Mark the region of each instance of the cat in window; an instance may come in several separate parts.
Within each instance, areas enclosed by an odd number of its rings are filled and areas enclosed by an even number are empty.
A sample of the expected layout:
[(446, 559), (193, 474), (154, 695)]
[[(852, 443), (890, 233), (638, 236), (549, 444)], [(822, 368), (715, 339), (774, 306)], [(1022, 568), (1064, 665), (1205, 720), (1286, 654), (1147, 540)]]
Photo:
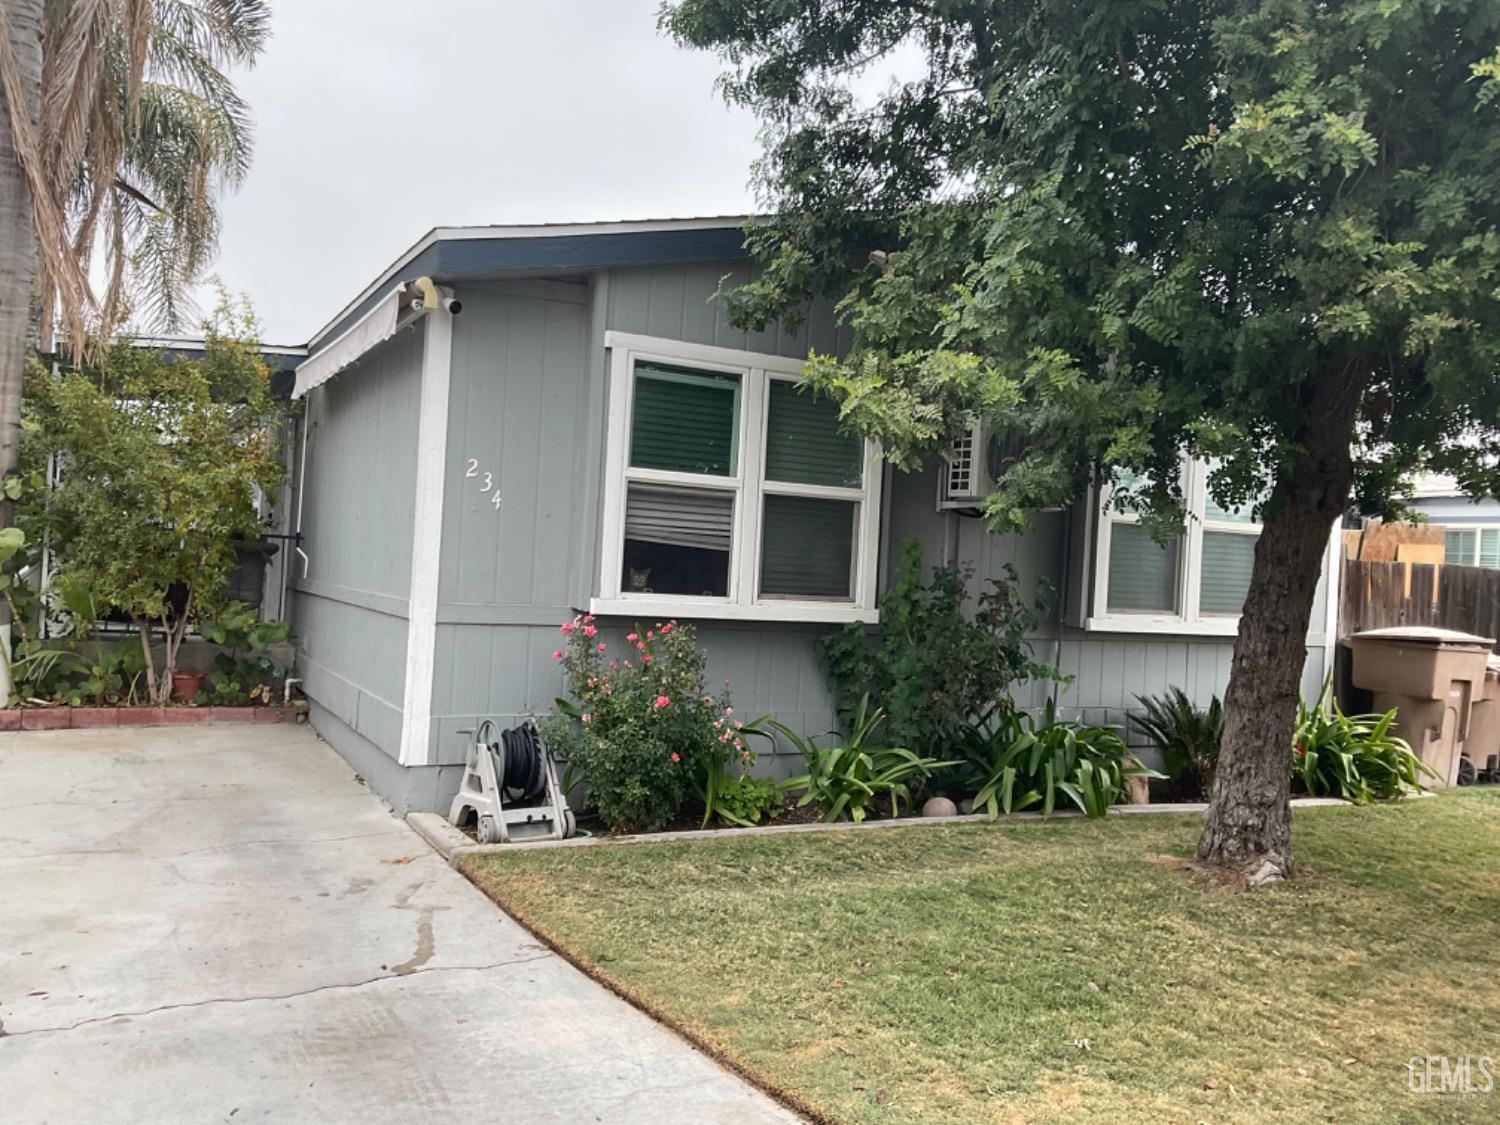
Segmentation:
[(651, 567), (640, 568), (628, 567), (628, 591), (636, 593), (654, 593), (650, 585)]

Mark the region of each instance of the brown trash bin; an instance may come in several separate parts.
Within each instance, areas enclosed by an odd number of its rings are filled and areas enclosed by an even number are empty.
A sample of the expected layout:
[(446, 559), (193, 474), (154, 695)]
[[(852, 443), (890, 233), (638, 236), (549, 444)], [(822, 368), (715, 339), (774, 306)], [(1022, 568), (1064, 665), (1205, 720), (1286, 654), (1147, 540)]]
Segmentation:
[(1468, 738), (1465, 743), (1464, 756), (1473, 764), (1473, 776), (1462, 777), (1461, 784), (1476, 779), (1477, 775), (1488, 773), (1492, 779), (1500, 772), (1500, 656), (1491, 655), (1488, 661), (1482, 698), (1476, 699), (1473, 705)]
[(1344, 640), (1352, 652), (1351, 678), (1355, 686), (1372, 691), (1375, 710), (1399, 709), (1394, 732), (1407, 741), (1420, 759), (1438, 773), (1438, 779), (1424, 777), (1424, 787), (1439, 788), (1456, 784), (1465, 743), (1471, 734), (1471, 705), (1483, 697), (1487, 667), (1494, 640), (1474, 634), (1423, 626), (1376, 629), (1352, 635)]

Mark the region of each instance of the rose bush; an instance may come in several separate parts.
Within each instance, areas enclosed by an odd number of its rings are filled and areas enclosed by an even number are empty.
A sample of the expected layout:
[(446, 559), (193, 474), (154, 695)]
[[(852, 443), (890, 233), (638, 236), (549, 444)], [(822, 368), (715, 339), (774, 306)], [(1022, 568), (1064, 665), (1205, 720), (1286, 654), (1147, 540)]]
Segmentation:
[(727, 682), (716, 696), (705, 689), (706, 655), (697, 645), (693, 628), (671, 621), (627, 634), (625, 652), (612, 656), (592, 615), (581, 615), (560, 627), (566, 641), (552, 656), (562, 666), (568, 698), (557, 700), (557, 711), (543, 722), (543, 733), (554, 750), (567, 759), (571, 773), (588, 785), (587, 802), (612, 831), (647, 831), (659, 828), (677, 816), (688, 796), (704, 793), (709, 778), (722, 775), (725, 764), (737, 756), (744, 767), (754, 759), (744, 742), (744, 724), (734, 717)]

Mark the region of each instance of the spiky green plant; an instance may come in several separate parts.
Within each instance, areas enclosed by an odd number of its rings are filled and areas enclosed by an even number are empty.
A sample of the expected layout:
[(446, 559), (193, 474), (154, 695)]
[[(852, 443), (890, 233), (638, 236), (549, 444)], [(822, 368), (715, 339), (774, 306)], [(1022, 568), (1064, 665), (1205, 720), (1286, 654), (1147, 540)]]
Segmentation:
[(1220, 699), (1213, 695), (1207, 708), (1198, 708), (1181, 688), (1174, 686), (1157, 696), (1136, 696), (1144, 714), (1136, 715), (1136, 723), (1161, 753), (1167, 776), (1171, 779), (1175, 796), (1189, 800), (1205, 800), (1211, 795), (1224, 725), (1224, 715)]

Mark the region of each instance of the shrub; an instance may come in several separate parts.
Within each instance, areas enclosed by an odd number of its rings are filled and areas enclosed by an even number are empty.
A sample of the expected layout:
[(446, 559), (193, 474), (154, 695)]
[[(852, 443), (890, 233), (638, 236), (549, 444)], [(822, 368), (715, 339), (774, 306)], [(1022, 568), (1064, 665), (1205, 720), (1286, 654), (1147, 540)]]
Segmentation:
[(697, 647), (693, 628), (670, 621), (644, 632), (638, 628), (627, 636), (630, 656), (609, 659), (592, 615), (583, 615), (562, 626), (566, 645), (552, 655), (562, 666), (570, 699), (557, 699), (557, 710), (541, 724), (548, 743), (568, 760), (569, 775), (588, 784), (588, 803), (612, 831), (656, 830), (676, 816), (690, 793), (704, 790), (732, 753), (746, 766), (754, 759), (744, 742), (743, 724), (734, 718), (727, 688), (716, 697), (706, 693), (704, 683), (705, 654)]
[(1173, 687), (1159, 696), (1136, 696), (1145, 713), (1137, 718), (1137, 722), (1159, 750), (1176, 798), (1187, 800), (1204, 800), (1211, 794), (1223, 731), (1224, 717), (1221, 701), (1215, 695), (1206, 709), (1196, 707), (1182, 689)]
[(1035, 630), (1046, 610), (1048, 592), (1044, 586), (1032, 606), (1019, 597), (1017, 574), (1007, 565), (1002, 578), (988, 580), (974, 604), (972, 616), (964, 612), (973, 567), (936, 567), (924, 584), (922, 549), (915, 539), (906, 540), (892, 586), (881, 599), (878, 631), (854, 624), (824, 638), (819, 645), (819, 657), (845, 729), (850, 729), (863, 698), (874, 698), (886, 716), (886, 732), (891, 742), (929, 758), (943, 755), (975, 716), (984, 714), (1016, 684), (1039, 678), (1060, 679), (1058, 670), (1034, 660), (1027, 636)]
[(288, 624), (282, 621), (260, 621), (257, 610), (244, 602), (234, 601), (225, 605), (216, 619), (201, 623), (199, 631), (203, 638), (226, 649), (215, 655), (213, 671), (208, 675), (208, 701), (220, 705), (233, 705), (257, 702), (272, 703), (274, 699), (273, 683), (285, 673), (266, 653), (269, 648), (286, 640), (290, 631)]
[(958, 763), (929, 761), (905, 748), (868, 745), (884, 718), (882, 711), (868, 712), (869, 698), (864, 697), (855, 711), (848, 738), (840, 745), (819, 748), (813, 738), (803, 738), (781, 723), (770, 722), (803, 756), (808, 771), (783, 783), (786, 789), (803, 792), (799, 807), (815, 802), (830, 823), (846, 815), (856, 823), (861, 822), (882, 797), (890, 802), (892, 816), (901, 816), (901, 803), (913, 804), (913, 785), (918, 785), (938, 770)]
[(1292, 775), (1313, 796), (1333, 796), (1359, 804), (1400, 797), (1421, 790), (1421, 775), (1439, 776), (1418, 758), (1405, 741), (1389, 732), (1397, 716), (1396, 708), (1381, 714), (1345, 715), (1331, 696), (1327, 681), (1317, 703), (1311, 707), (1301, 702), (1292, 752)]
[(716, 816), (729, 823), (745, 827), (750, 827), (775, 816), (781, 807), (781, 791), (771, 778), (756, 778), (742, 772), (739, 776), (731, 778), (725, 772), (722, 782), (711, 795), (705, 797), (705, 824), (710, 816)]
[(984, 721), (967, 727), (960, 744), (963, 755), (963, 775), (969, 779), (974, 797), (974, 808), (986, 812), (991, 819), (1039, 804), (1044, 815), (1052, 814), (1060, 794), (1089, 817), (1100, 817), (1125, 794), (1128, 777), (1162, 777), (1159, 773), (1132, 764), (1126, 745), (1111, 726), (1086, 726), (1057, 720), (1050, 702), (1040, 723), (1027, 713), (1007, 708), (997, 710)]

